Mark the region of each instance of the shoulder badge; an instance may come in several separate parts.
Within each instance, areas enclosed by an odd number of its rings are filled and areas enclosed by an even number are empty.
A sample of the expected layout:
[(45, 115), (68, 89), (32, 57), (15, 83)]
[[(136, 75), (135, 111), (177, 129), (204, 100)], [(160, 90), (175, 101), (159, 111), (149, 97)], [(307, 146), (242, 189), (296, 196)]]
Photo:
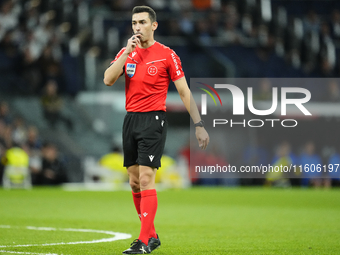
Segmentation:
[(128, 77), (132, 78), (134, 76), (136, 69), (136, 64), (128, 63), (126, 69), (126, 73), (128, 76)]

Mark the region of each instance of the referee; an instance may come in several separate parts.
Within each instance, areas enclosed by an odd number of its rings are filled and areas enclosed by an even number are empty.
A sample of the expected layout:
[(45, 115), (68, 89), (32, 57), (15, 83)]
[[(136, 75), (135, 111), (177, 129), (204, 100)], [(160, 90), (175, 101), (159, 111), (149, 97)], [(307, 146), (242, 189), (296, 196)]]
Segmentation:
[(154, 221), (157, 209), (157, 194), (155, 188), (155, 178), (156, 172), (159, 167), (165, 143), (168, 124), (165, 113), (166, 109), (165, 105), (170, 78), (174, 83), (180, 96), (196, 127), (196, 137), (201, 148), (205, 149), (209, 142), (209, 136), (204, 128), (196, 105), (187, 84), (182, 68), (180, 59), (174, 51), (164, 45), (154, 41), (154, 32), (158, 27), (155, 10), (147, 6), (135, 6), (132, 11), (132, 27), (134, 35), (128, 41), (126, 47), (122, 48), (104, 74), (104, 83), (108, 86), (112, 86), (123, 73), (125, 73), (126, 114), (123, 126), (123, 137), (124, 165), (127, 169), (134, 202), (138, 215), (141, 221), (141, 228), (139, 236), (123, 254), (141, 254), (150, 253), (162, 244), (155, 230)]

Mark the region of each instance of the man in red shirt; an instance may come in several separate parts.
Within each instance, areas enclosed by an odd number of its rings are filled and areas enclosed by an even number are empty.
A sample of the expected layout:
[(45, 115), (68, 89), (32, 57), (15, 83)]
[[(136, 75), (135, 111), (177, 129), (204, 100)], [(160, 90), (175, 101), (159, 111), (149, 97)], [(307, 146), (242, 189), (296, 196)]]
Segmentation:
[(132, 12), (132, 26), (134, 34), (128, 41), (126, 47), (122, 48), (104, 74), (104, 83), (108, 86), (112, 86), (123, 73), (125, 73), (125, 82), (126, 106), (127, 114), (124, 119), (123, 132), (124, 165), (127, 169), (134, 203), (141, 222), (140, 235), (123, 254), (140, 254), (149, 253), (160, 246), (160, 241), (154, 227), (154, 220), (157, 209), (157, 194), (155, 188), (155, 180), (156, 172), (159, 167), (165, 143), (167, 127), (166, 110), (165, 105), (170, 78), (174, 83), (182, 100), (196, 126), (196, 135), (200, 148), (205, 149), (209, 142), (209, 136), (205, 129), (197, 108), (184, 76), (180, 59), (174, 51), (154, 40), (154, 32), (157, 28), (156, 14), (152, 8), (145, 6), (136, 6)]

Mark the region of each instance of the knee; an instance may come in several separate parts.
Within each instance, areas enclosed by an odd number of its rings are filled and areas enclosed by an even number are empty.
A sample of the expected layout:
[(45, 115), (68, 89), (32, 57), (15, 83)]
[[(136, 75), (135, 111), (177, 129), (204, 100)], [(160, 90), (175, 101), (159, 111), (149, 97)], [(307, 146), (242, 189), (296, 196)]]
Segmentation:
[(131, 188), (133, 192), (137, 193), (140, 192), (140, 184), (137, 180), (133, 179), (130, 179), (129, 183)]
[(143, 190), (149, 189), (151, 184), (152, 184), (151, 181), (152, 180), (151, 176), (150, 176), (146, 174), (142, 175), (141, 174), (139, 182), (140, 186), (140, 189)]

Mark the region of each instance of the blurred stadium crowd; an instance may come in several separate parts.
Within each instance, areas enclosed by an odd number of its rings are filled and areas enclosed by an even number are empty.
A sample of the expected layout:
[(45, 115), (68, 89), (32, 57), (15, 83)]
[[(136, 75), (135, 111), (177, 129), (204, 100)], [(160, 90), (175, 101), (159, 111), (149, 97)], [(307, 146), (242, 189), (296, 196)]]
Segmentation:
[(2, 91), (18, 94), (40, 94), (45, 84), (51, 79), (57, 82), (60, 91), (64, 93), (75, 93), (72, 89), (72, 84), (65, 77), (65, 68), (71, 68), (67, 63), (66, 58), (66, 54), (68, 46), (66, 46), (67, 40), (65, 31), (69, 30), (69, 23), (58, 23), (57, 17), (58, 11), (45, 6), (52, 1), (38, 1), (40, 0), (26, 1), (4, 0), (0, 4), (0, 70), (2, 78), (0, 83)]
[[(327, 87), (313, 87), (313, 101), (340, 102), (340, 86), (334, 78), (340, 76), (340, 1), (331, 1), (237, 0), (120, 0), (0, 0), (0, 91), (5, 94), (44, 97), (47, 90), (52, 87), (61, 94), (75, 96), (81, 91), (87, 90), (84, 79), (86, 72), (84, 56), (89, 49), (96, 46), (100, 49), (100, 57), (103, 61), (114, 56), (125, 43), (127, 36), (131, 35), (131, 11), (134, 6), (146, 4), (154, 8), (158, 15), (159, 26), (156, 35), (175, 50), (181, 58), (187, 77), (221, 77), (225, 74), (221, 67), (221, 62), (212, 59), (212, 55), (222, 57), (222, 62), (226, 64), (234, 77), (272, 77), (277, 78), (284, 77), (303, 78), (307, 77), (330, 78)], [(45, 147), (39, 137), (39, 132), (35, 126), (26, 127), (25, 121), (21, 118), (8, 120), (1, 112), (0, 129), (1, 155), (6, 163), (6, 151), (16, 145), (21, 147), (31, 159), (31, 170), (33, 174), (38, 172), (35, 165), (42, 169), (46, 146), (58, 151), (55, 146), (47, 143)], [(270, 163), (275, 161), (273, 148), (280, 147), (280, 142), (276, 141), (275, 145), (267, 146), (265, 154), (262, 149), (246, 150), (243, 161), (255, 164), (254, 159)], [(53, 113), (43, 112), (51, 128), (56, 121), (62, 121), (71, 131), (73, 123), (58, 112), (60, 108), (59, 100), (54, 100), (54, 107), (59, 108)], [(271, 83), (264, 79), (256, 88), (256, 100), (271, 100)], [(320, 156), (305, 146), (299, 153), (298, 162), (320, 161)], [(112, 27), (117, 28), (119, 44), (112, 48), (109, 43), (108, 32)], [(103, 33), (102, 38), (96, 39), (93, 25), (99, 16)], [(322, 158), (322, 163), (333, 162), (330, 154)], [(60, 180), (65, 178), (65, 170), (60, 170)], [(35, 161), (37, 149), (40, 160)], [(6, 109), (6, 103), (2, 103), (1, 109)], [(75, 38), (79, 39), (80, 46), (75, 43)], [(37, 184), (45, 182), (38, 178)], [(299, 184), (307, 185), (305, 181)], [(314, 183), (317, 187), (322, 184)]]
[(28, 181), (28, 185), (53, 185), (60, 184), (67, 181), (66, 168), (55, 144), (45, 141), (40, 138), (38, 129), (34, 126), (27, 124), (21, 116), (14, 116), (6, 102), (0, 102), (0, 180), (1, 184), (10, 186), (18, 184), (20, 186), (25, 180)]
[[(215, 1), (211, 0), (203, 1), (172, 1), (118, 1), (111, 5), (107, 4), (112, 1), (94, 1), (96, 9), (92, 11), (128, 11), (136, 4), (148, 4), (164, 13), (166, 20), (160, 16), (157, 34), (168, 36), (186, 38), (188, 44), (192, 47), (198, 44), (214, 48), (231, 60), (236, 66), (235, 77), (330, 77), (339, 76), (340, 69), (338, 58), (340, 16), (339, 5), (338, 1), (228, 1)], [(114, 25), (119, 28), (121, 36), (125, 34), (131, 34), (129, 22), (110, 21), (109, 17), (106, 22), (108, 26)], [(186, 58), (185, 51), (181, 51), (180, 56)], [(204, 70), (204, 57), (200, 62)], [(187, 53), (192, 55), (192, 50)], [(184, 64), (184, 68), (190, 68)]]
[[(80, 90), (85, 89), (82, 78), (85, 69), (78, 64), (83, 62), (83, 53), (92, 46), (99, 46), (102, 55), (112, 59), (121, 46), (125, 45), (125, 37), (131, 34), (130, 12), (134, 5), (148, 4), (157, 11), (159, 24), (157, 36), (166, 37), (165, 42), (174, 48), (181, 57), (188, 77), (217, 77), (219, 68), (215, 65), (208, 67), (211, 63), (207, 54), (202, 54), (202, 47), (213, 49), (226, 58), (235, 66), (234, 77), (338, 77), (340, 73), (339, 48), (340, 44), (340, 3), (336, 1), (320, 1), (244, 0), (240, 1), (220, 0), (173, 0), (169, 1), (161, 0), (152, 1), (144, 0), (113, 1), (107, 0), (69, 0), (59, 1), (49, 0), (45, 1), (35, 0), (2, 0), (0, 12), (0, 55), (1, 89), (17, 93), (39, 94), (48, 80), (53, 79), (58, 83), (60, 92), (74, 95)], [(74, 53), (72, 39), (79, 36), (84, 29), (78, 21), (83, 5), (85, 3), (84, 16), (88, 16), (89, 22), (101, 17), (101, 26), (104, 34), (101, 40), (89, 37), (84, 39), (80, 54)], [(106, 40), (108, 32), (111, 27), (118, 28), (119, 45), (110, 52), (110, 40)], [(87, 29), (93, 29), (91, 24), (87, 22)], [(95, 30), (89, 32), (95, 34)], [(199, 60), (197, 64), (193, 60)]]

